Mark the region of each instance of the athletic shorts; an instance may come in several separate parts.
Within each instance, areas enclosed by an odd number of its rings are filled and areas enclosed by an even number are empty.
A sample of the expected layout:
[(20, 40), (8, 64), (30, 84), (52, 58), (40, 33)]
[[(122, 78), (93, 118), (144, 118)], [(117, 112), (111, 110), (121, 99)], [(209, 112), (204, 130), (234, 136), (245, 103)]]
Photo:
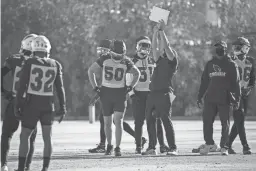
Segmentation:
[(115, 112), (125, 112), (127, 107), (127, 102), (125, 88), (115, 88), (101, 87), (100, 98), (101, 103), (103, 112), (104, 117), (105, 116), (110, 116)]

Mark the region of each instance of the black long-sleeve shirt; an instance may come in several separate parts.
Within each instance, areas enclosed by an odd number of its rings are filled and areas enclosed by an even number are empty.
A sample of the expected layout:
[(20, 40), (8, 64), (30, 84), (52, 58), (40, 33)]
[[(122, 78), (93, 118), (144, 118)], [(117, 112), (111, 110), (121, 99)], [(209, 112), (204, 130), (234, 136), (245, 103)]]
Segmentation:
[(221, 104), (230, 104), (232, 101), (231, 96), (232, 94), (235, 98), (235, 102), (233, 103), (238, 103), (241, 95), (241, 92), (239, 82), (240, 78), (239, 77), (239, 73), (237, 65), (227, 56), (222, 59), (219, 59), (215, 57), (209, 61), (207, 63), (203, 72), (201, 79), (201, 84), (199, 90), (198, 98), (201, 99), (205, 94), (205, 101), (208, 102), (216, 103)]

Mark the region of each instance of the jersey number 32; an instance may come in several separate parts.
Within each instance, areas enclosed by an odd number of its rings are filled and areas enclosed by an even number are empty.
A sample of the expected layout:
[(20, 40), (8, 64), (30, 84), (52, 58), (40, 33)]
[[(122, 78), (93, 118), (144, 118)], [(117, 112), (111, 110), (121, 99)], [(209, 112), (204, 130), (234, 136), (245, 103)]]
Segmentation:
[(52, 96), (53, 94), (53, 87), (54, 81), (56, 77), (57, 69), (56, 67), (50, 67), (46, 66), (32, 65), (31, 68), (30, 76), (30, 80), (28, 88), (28, 93), (31, 94), (39, 95), (44, 96)]

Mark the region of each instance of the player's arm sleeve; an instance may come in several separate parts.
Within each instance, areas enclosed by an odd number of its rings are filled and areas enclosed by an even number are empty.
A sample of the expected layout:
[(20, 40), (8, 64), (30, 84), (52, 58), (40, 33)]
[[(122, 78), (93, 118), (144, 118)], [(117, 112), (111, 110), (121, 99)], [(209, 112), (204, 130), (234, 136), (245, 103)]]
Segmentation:
[(57, 63), (57, 73), (56, 78), (54, 83), (56, 88), (57, 95), (59, 100), (60, 105), (60, 109), (66, 110), (66, 99), (64, 85), (63, 80), (63, 76), (62, 67), (60, 63), (59, 62), (55, 62)]
[(2, 93), (6, 91), (4, 88), (3, 83), (5, 75), (7, 75), (9, 72), (10, 70), (11, 69), (6, 66), (3, 66), (1, 69), (1, 91)]
[(202, 99), (202, 98), (204, 95), (208, 87), (210, 79), (209, 78), (208, 70), (209, 62), (208, 62), (205, 67), (201, 77), (201, 82), (198, 95), (198, 99)]
[(133, 79), (130, 84), (131, 87), (135, 87), (139, 80), (141, 74), (139, 70), (134, 64), (131, 60), (127, 60), (126, 64), (127, 66), (127, 72), (133, 75), (132, 76)]
[(231, 81), (230, 79), (231, 83), (231, 88), (230, 92), (234, 95), (236, 103), (239, 104), (240, 99), (241, 95), (241, 89), (239, 81), (240, 83), (240, 79), (238, 67), (235, 63), (232, 63), (231, 68), (231, 75), (230, 73)]
[(254, 87), (256, 83), (255, 80), (256, 82), (256, 76), (255, 72), (256, 72), (255, 68), (255, 64), (253, 60), (252, 61), (252, 68), (250, 74), (250, 78), (248, 86)]
[(88, 70), (88, 74), (89, 80), (93, 88), (97, 87), (98, 85), (96, 77), (97, 78), (101, 78), (102, 74), (102, 71), (103, 63), (102, 66), (100, 66), (101, 62), (100, 65), (97, 61), (95, 62), (90, 66)]
[(16, 101), (16, 105), (22, 105), (21, 102), (23, 102), (23, 97), (26, 92), (29, 81), (29, 77), (30, 73), (31, 65), (28, 59), (22, 67), (20, 76), (20, 78), (18, 84), (19, 86), (17, 90)]
[(158, 35), (159, 33), (158, 32), (154, 32), (153, 34), (152, 41), (152, 46), (153, 58), (156, 62), (160, 56), (160, 52), (158, 44)]

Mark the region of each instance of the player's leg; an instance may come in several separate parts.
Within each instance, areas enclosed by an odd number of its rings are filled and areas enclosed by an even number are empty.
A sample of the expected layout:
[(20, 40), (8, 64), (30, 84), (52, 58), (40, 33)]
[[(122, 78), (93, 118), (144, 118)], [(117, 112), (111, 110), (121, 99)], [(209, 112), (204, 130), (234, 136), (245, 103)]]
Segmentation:
[(233, 123), (229, 136), (228, 143), (227, 143), (229, 148), (228, 152), (230, 153), (228, 154), (236, 154), (236, 153), (232, 147), (232, 145), (234, 141), (238, 134), (238, 133), (235, 121), (236, 120), (234, 116), (234, 113), (233, 115), (234, 123)]
[(142, 138), (143, 128), (145, 117), (146, 99), (145, 95), (142, 94), (138, 92), (136, 92), (136, 94), (132, 99), (132, 105), (133, 115), (135, 122), (135, 136), (136, 148), (136, 152), (137, 154), (141, 154), (141, 150), (144, 146), (145, 140), (145, 138), (143, 142)]
[(166, 134), (166, 138), (169, 146), (169, 150), (167, 153), (167, 155), (177, 155), (177, 148), (175, 140), (175, 133), (173, 125), (171, 120), (172, 106), (170, 99), (169, 93), (158, 93), (157, 95), (156, 112), (159, 113), (160, 116), (164, 126)]
[(115, 130), (116, 145), (115, 152), (115, 156), (121, 156), (121, 151), (120, 146), (122, 138), (123, 130), (123, 121), (124, 115), (126, 111), (127, 105), (127, 103), (126, 99), (122, 97), (120, 92), (120, 97), (116, 99), (113, 110), (114, 110), (114, 114)]
[(147, 99), (146, 104), (146, 110), (145, 112), (147, 125), (147, 129), (149, 141), (149, 143), (148, 147), (145, 152), (142, 153), (142, 155), (155, 155), (157, 154), (156, 147), (157, 140), (156, 131), (156, 118), (157, 117), (153, 116), (154, 107), (155, 105), (154, 94), (150, 93)]
[(217, 145), (215, 143), (213, 139), (213, 125), (217, 112), (217, 108), (216, 104), (211, 103), (207, 102), (204, 103), (203, 114), (203, 132), (205, 143), (206, 144), (200, 145), (199, 149), (198, 147), (198, 152), (200, 152), (200, 154), (204, 154), (205, 155), (209, 153), (207, 152), (213, 151), (217, 149)]
[(53, 111), (49, 110), (51, 111), (47, 110), (49, 111), (41, 111), (40, 114), (40, 119), (42, 130), (42, 135), (44, 143), (43, 158), (43, 167), (42, 171), (47, 171), (49, 167), (52, 153), (52, 126), (54, 119), (54, 115)]
[(8, 170), (7, 165), (7, 160), (8, 154), (10, 147), (10, 142), (14, 132), (18, 129), (19, 123), (14, 114), (14, 110), (13, 101), (10, 101), (7, 106), (6, 108), (2, 125), (1, 143), (1, 166), (2, 170)]
[[(104, 125), (104, 131), (106, 136), (107, 144), (107, 148), (105, 152), (105, 155), (111, 155), (113, 151), (112, 138), (112, 128), (113, 116), (112, 116), (114, 112), (113, 109), (113, 104), (112, 99), (108, 98), (112, 96), (109, 96), (110, 94), (103, 93), (105, 91), (102, 91), (101, 99), (100, 97), (100, 99), (103, 113)], [(105, 89), (101, 89), (103, 90)]]
[(88, 151), (91, 153), (105, 153), (105, 147), (106, 137), (104, 129), (104, 121), (102, 107), (101, 107), (99, 119), (100, 123), (100, 142), (97, 146), (96, 148), (89, 149)]
[(229, 134), (230, 120), (230, 115), (231, 109), (230, 105), (218, 105), (218, 111), (221, 123), (222, 128), (221, 135), (220, 148), (221, 146), (221, 154), (224, 155), (228, 155), (228, 143), (227, 145), (228, 141)]
[[(246, 154), (251, 154), (250, 148), (247, 141), (245, 129), (245, 117), (246, 113), (245, 112), (247, 111), (247, 107), (248, 99), (246, 97), (242, 97), (240, 103), (239, 109), (235, 111), (233, 116), (234, 118), (234, 122), (236, 126), (238, 135), (239, 135), (240, 140), (243, 147), (243, 153)], [(228, 143), (232, 144), (231, 142)]]
[(37, 126), (32, 133), (30, 137), (30, 146), (28, 154), (26, 163), (25, 168), (26, 171), (30, 170), (30, 166), (32, 161), (33, 153), (34, 155), (35, 141), (37, 133)]
[(18, 169), (18, 171), (23, 171), (25, 168), (26, 161), (30, 146), (30, 136), (31, 136), (34, 129), (36, 128), (40, 113), (36, 110), (30, 107), (31, 106), (26, 106), (24, 109), (22, 119), (22, 126), (20, 136), (19, 156)]
[(158, 117), (156, 121), (157, 121), (157, 137), (160, 147), (160, 153), (168, 152), (169, 148), (164, 142), (164, 137), (163, 132), (162, 121), (160, 117)]

